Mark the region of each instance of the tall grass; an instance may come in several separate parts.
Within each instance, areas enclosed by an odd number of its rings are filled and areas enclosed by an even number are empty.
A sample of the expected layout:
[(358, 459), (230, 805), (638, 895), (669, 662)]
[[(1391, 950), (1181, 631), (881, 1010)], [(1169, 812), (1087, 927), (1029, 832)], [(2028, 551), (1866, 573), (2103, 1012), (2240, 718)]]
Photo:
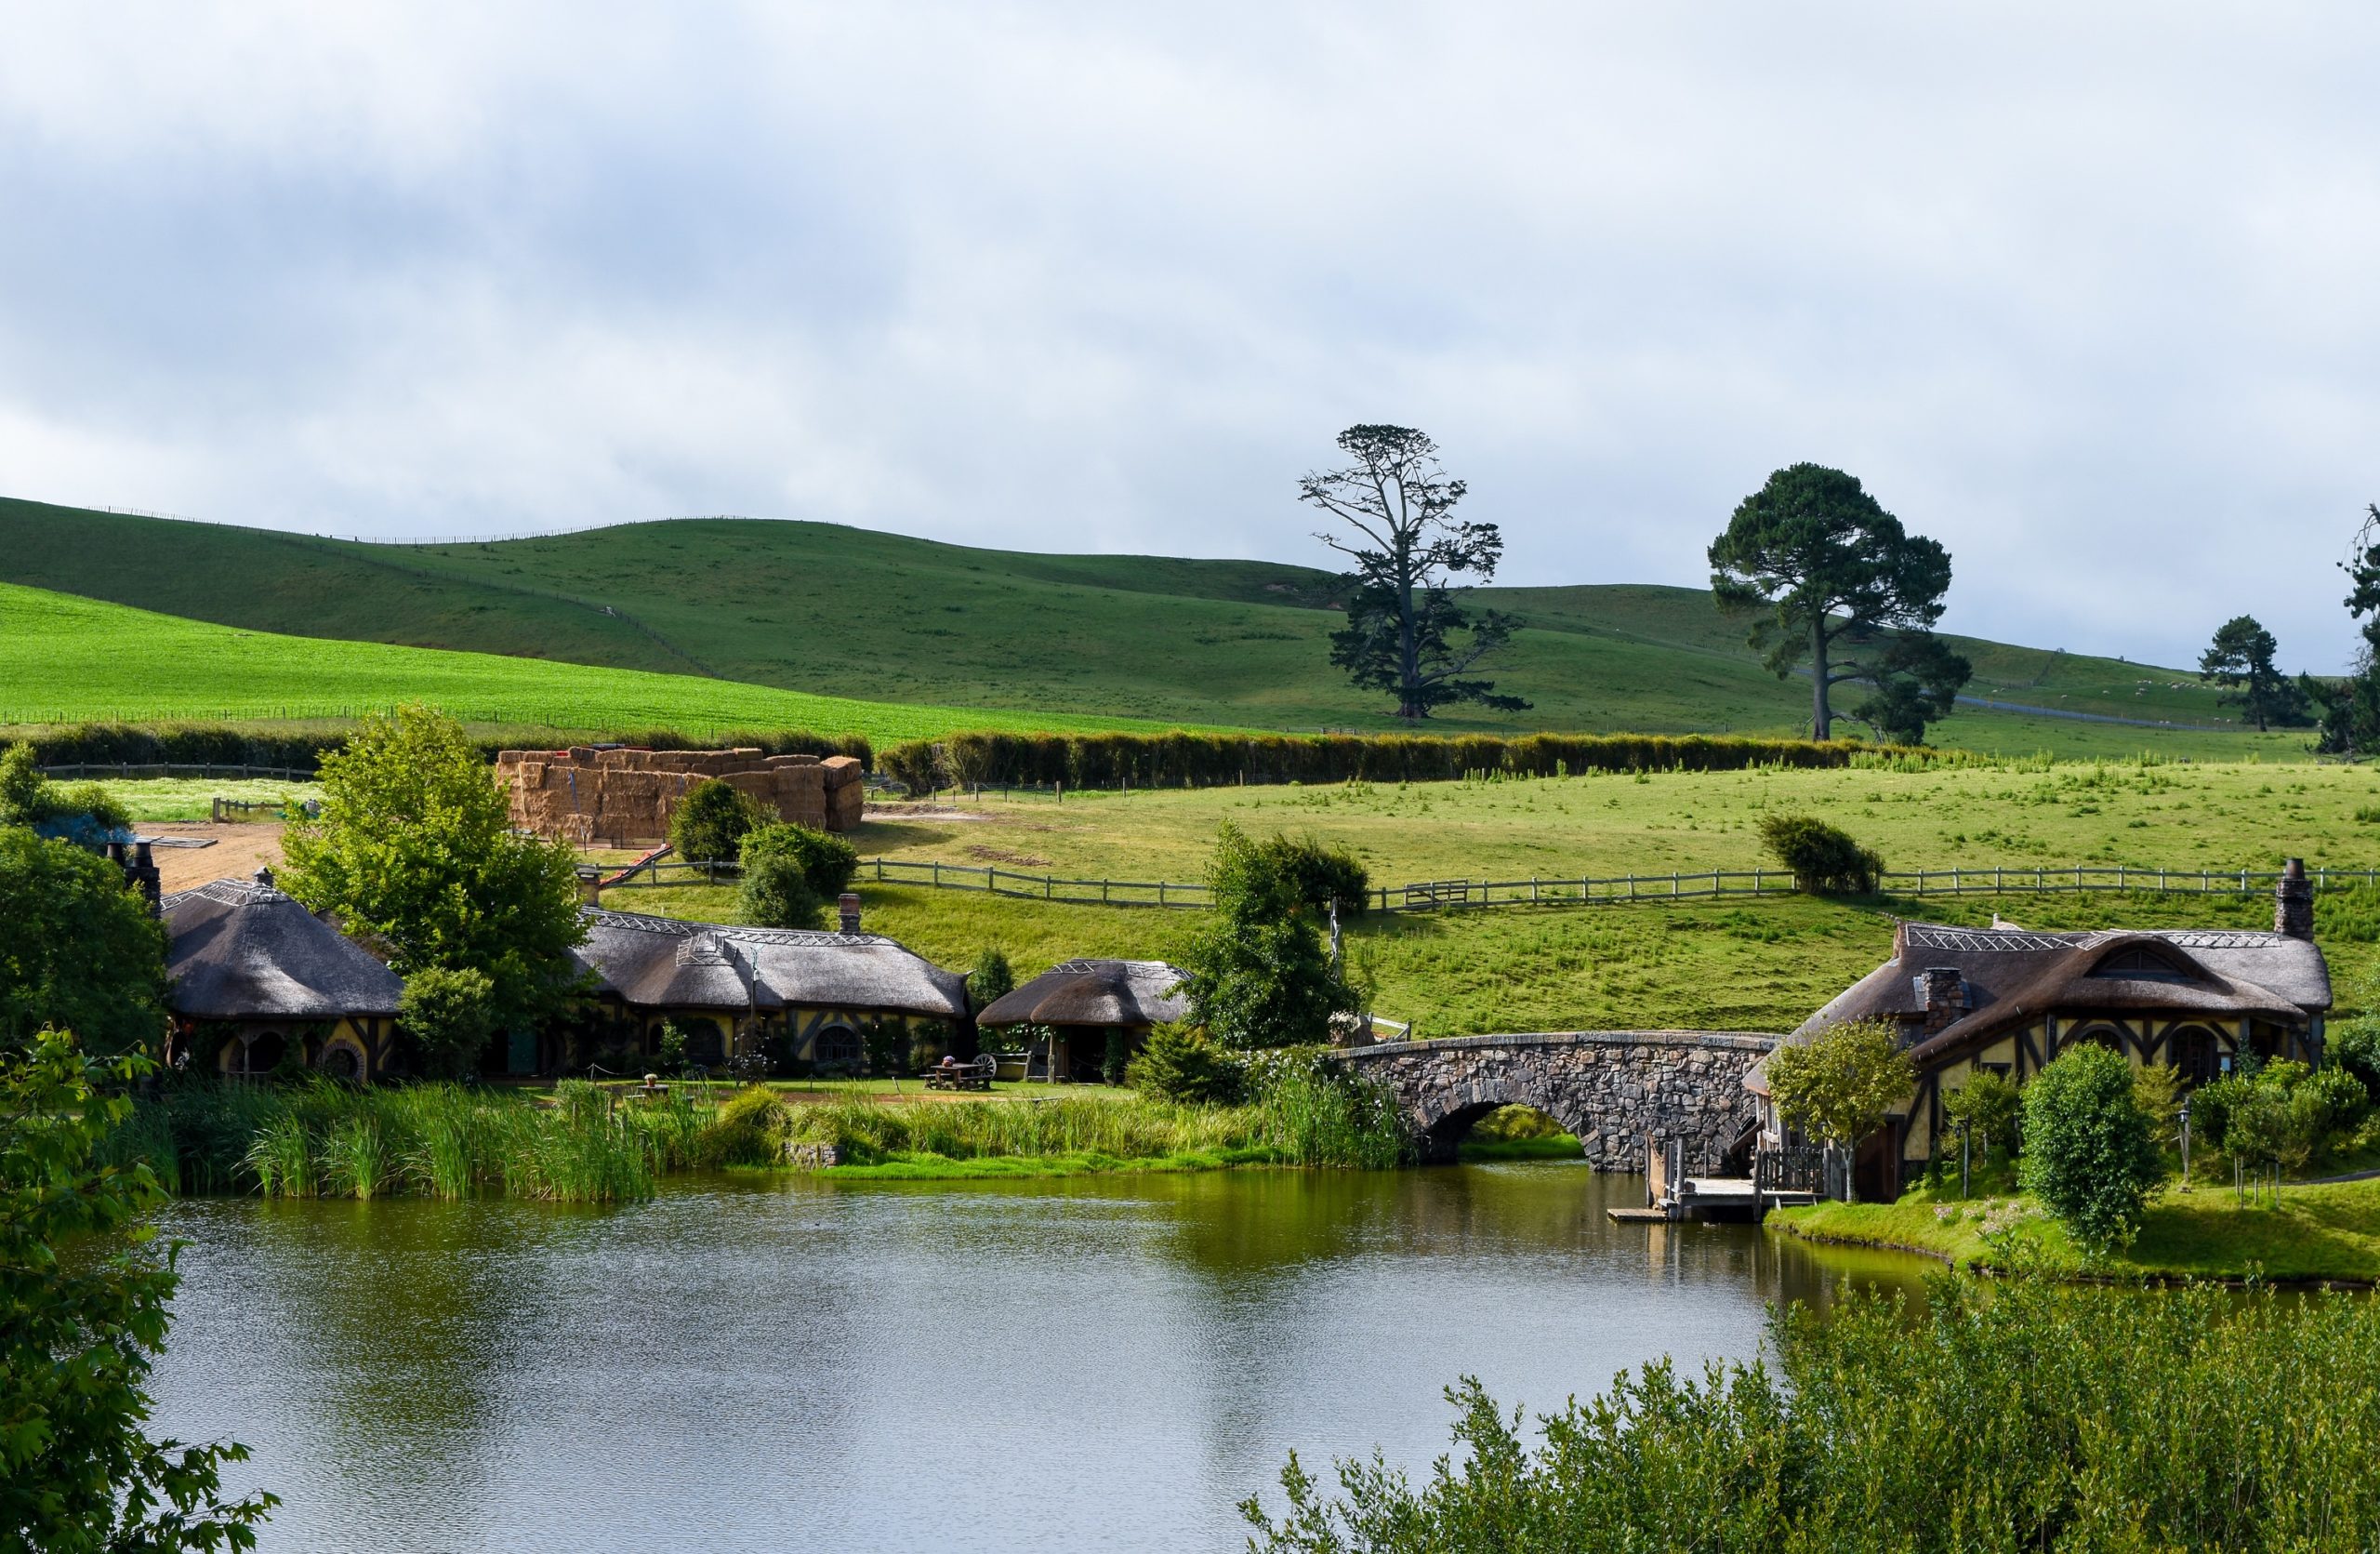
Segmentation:
[(451, 1200), (481, 1194), (583, 1202), (636, 1200), (651, 1196), (657, 1171), (692, 1157), (697, 1115), (682, 1106), (657, 1123), (632, 1119), (592, 1085), (567, 1086), (549, 1109), (522, 1095), (443, 1085), (358, 1090), (324, 1082), (285, 1088), (193, 1080), (178, 1082), (138, 1103), (131, 1118), (108, 1141), (112, 1161), (148, 1160), (162, 1180), (193, 1192), (259, 1192), (270, 1197), (424, 1195)]
[(1353, 1073), (1332, 1062), (1317, 1048), (1264, 1055), (1256, 1066), (1257, 1109), (1267, 1140), (1293, 1162), (1307, 1165), (1386, 1169), (1411, 1159), (1414, 1144), (1392, 1091), (1382, 1082)]

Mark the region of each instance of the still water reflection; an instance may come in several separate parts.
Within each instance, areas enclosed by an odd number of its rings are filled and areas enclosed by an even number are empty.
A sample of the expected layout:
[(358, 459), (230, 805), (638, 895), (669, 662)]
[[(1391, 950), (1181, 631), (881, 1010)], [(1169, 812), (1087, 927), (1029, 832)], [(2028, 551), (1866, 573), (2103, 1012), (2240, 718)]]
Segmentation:
[(1612, 1226), (1605, 1203), (1641, 1201), (1641, 1183), (1560, 1165), (1494, 1165), (1385, 1174), (1254, 1172), (1010, 1184), (831, 1184), (811, 1177), (681, 1181), (651, 1204), (597, 1210), (509, 1203), (192, 1202), (175, 1206), (166, 1229), (190, 1240), (170, 1350), (155, 1375), (160, 1429), (188, 1437), (233, 1436), (256, 1448), (243, 1477), (284, 1497), (262, 1547), (291, 1550), (1229, 1548), (1241, 1546), (1236, 1502), (1272, 1482), (1290, 1447), (1314, 1462), (1382, 1445), (1394, 1460), (1422, 1468), (1448, 1444), (1444, 1385), (1474, 1373), (1501, 1399), (1548, 1408), (1663, 1351), (1686, 1361), (1755, 1353), (1769, 1300), (1830, 1300), (1845, 1280), (1913, 1283), (1914, 1262), (1821, 1253), (1744, 1228)]

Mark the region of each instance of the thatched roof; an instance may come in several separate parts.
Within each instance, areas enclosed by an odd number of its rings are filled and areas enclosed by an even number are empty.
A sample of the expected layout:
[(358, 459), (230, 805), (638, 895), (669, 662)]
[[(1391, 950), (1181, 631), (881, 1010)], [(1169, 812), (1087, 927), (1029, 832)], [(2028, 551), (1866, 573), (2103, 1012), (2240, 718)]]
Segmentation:
[(1069, 960), (1013, 990), (976, 1015), (978, 1025), (1003, 1026), (1020, 1024), (1086, 1027), (1146, 1026), (1181, 1020), (1188, 1014), (1188, 1003), (1178, 990), (1186, 974), (1164, 962)]
[(384, 1016), (397, 1014), (403, 981), (382, 963), (281, 891), (266, 883), (226, 879), (165, 897), (160, 909), (169, 935), (168, 969), (173, 984), (169, 1003), (177, 1014), (200, 1020), (330, 1019), (347, 1016)]
[[(1896, 931), (1894, 956), (1820, 1009), (1785, 1040), (1804, 1043), (1835, 1025), (1862, 1019), (1911, 1020), (1925, 1016), (1925, 975), (1936, 970), (1957, 973), (1965, 1008), (1953, 1021), (1909, 1048), (1921, 1069), (2043, 1016), (2156, 1013), (2219, 1018), (2251, 1017), (2300, 1026), (2330, 1007), (2332, 993), (2325, 960), (2312, 941), (2277, 933), (2239, 930), (2100, 930), (2053, 933), (1906, 923)], [(1761, 1068), (1749, 1082), (1762, 1090)]]
[(872, 935), (722, 925), (587, 908), (588, 940), (574, 952), (582, 965), (597, 973), (602, 990), (633, 1005), (650, 1008), (777, 1009), (787, 1005), (893, 1012), (956, 1020), (967, 1013), (963, 976), (937, 967), (892, 939)]

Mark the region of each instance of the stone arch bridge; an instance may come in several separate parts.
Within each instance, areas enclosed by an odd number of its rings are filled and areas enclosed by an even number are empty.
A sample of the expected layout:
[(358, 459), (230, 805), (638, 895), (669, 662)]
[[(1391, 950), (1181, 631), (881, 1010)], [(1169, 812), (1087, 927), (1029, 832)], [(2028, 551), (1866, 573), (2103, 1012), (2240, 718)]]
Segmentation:
[(1383, 1043), (1344, 1050), (1340, 1056), (1356, 1071), (1383, 1081), (1394, 1089), (1428, 1160), (1452, 1160), (1457, 1144), (1473, 1124), (1501, 1105), (1525, 1105), (1544, 1112), (1580, 1139), (1585, 1158), (1598, 1170), (1644, 1170), (1648, 1137), (1683, 1137), (1690, 1159), (1714, 1162), (1736, 1146), (1757, 1118), (1742, 1082), (1752, 1064), (1778, 1043), (1778, 1036), (1758, 1033), (1657, 1030), (1487, 1035)]

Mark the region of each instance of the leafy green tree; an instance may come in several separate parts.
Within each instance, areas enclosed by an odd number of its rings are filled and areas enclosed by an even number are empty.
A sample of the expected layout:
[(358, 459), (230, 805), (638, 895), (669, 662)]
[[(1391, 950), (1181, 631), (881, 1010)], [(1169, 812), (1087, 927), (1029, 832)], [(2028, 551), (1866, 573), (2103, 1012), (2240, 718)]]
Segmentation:
[(1222, 828), (1208, 876), (1215, 908), (1184, 956), (1185, 990), (1195, 1022), (1228, 1046), (1248, 1049), (1324, 1042), (1333, 1015), (1356, 1013), (1359, 999), (1331, 961), (1323, 930), (1324, 908), (1306, 894), (1307, 881), (1283, 862), (1283, 850), (1256, 843), (1227, 821)]
[(1142, 1053), (1130, 1063), (1126, 1078), (1134, 1088), (1163, 1099), (1188, 1105), (1233, 1105), (1245, 1099), (1250, 1079), (1246, 1062), (1218, 1045), (1195, 1028), (1170, 1022), (1154, 1028)]
[(1013, 970), (1004, 951), (996, 946), (987, 946), (979, 952), (974, 969), (969, 979), (969, 994), (972, 1006), (978, 1010), (988, 1006), (1013, 990), (1016, 985)]
[(1762, 816), (1758, 827), (1764, 848), (1792, 872), (1797, 891), (1827, 895), (1867, 895), (1878, 890), (1884, 864), (1879, 854), (1859, 845), (1847, 832), (1812, 817), (1769, 814)]
[(1342, 920), (1364, 913), (1369, 895), (1368, 870), (1347, 848), (1329, 843), (1311, 834), (1295, 838), (1278, 834), (1255, 843), (1267, 867), (1279, 870), (1302, 898), (1326, 913), (1334, 903)]
[(416, 1044), (425, 1072), (431, 1077), (456, 1079), (477, 1071), (486, 1045), (496, 1030), (493, 981), (477, 969), (429, 966), (416, 971), (405, 978), (400, 1007), (400, 1025)]
[(1503, 546), (1498, 525), (1457, 520), (1451, 513), (1467, 491), (1463, 482), (1448, 479), (1437, 460), (1437, 445), (1419, 430), (1387, 425), (1357, 425), (1340, 433), (1338, 446), (1353, 462), (1340, 469), (1309, 473), (1300, 482), (1300, 498), (1340, 525), (1315, 538), (1354, 563), (1346, 628), (1333, 634), (1331, 663), (1348, 671), (1355, 685), (1393, 693), (1400, 718), (1421, 721), (1440, 706), (1467, 701), (1506, 710), (1525, 710), (1527, 701), (1495, 693), (1492, 681), (1465, 677), (1475, 665), (1506, 644), (1516, 623), (1492, 609), (1474, 619), (1448, 591), (1452, 575), (1469, 573), (1483, 584), (1491, 579)]
[(1807, 1043), (1781, 1043), (1765, 1060), (1769, 1093), (1780, 1119), (1789, 1125), (1848, 1150), (1883, 1124), (1893, 1107), (1906, 1100), (1915, 1085), (1915, 1070), (1889, 1022), (1848, 1021), (1829, 1028)]
[[(1944, 706), (1968, 675), (1965, 659), (1902, 638), (1924, 638), (1939, 618), (1950, 578), (1950, 557), (1938, 542), (1911, 534), (1846, 472), (1802, 462), (1778, 472), (1737, 507), (1726, 530), (1708, 547), (1714, 599), (1728, 613), (1762, 612), (1749, 637), (1770, 670), (1783, 679), (1806, 660), (1813, 679), (1813, 738), (1831, 738), (1834, 715), (1830, 695), (1836, 684), (1862, 681), (1879, 684), (1877, 714), (1906, 724), (1919, 706)], [(1868, 650), (1865, 659), (1844, 657), (1837, 644)]]
[(2020, 1141), (2021, 1091), (2005, 1074), (1991, 1069), (1972, 1069), (1961, 1086), (1943, 1096), (1943, 1113), (1953, 1128), (1964, 1124), (1972, 1139), (1987, 1149), (1996, 1145), (2016, 1152)]
[(1867, 724), (1883, 739), (1907, 745), (1923, 744), (1927, 725), (1949, 716), (1954, 709), (1957, 694), (1972, 676), (1972, 663), (1933, 634), (1902, 632), (1886, 637), (1869, 680), (1871, 694), (1854, 706), (1847, 716)]
[(166, 935), (116, 867), (106, 859), (63, 842), (44, 839), (20, 827), (0, 828), (0, 1052), (21, 1050), (46, 1026), (79, 1030), (92, 1050), (107, 1053), (154, 1052), (166, 1032)]
[(126, 806), (99, 783), (54, 784), (38, 770), (36, 752), (29, 743), (18, 741), (0, 753), (0, 826), (38, 827), (53, 835), (71, 830), (68, 839), (96, 846), (102, 833), (130, 830), (131, 817)]
[(2229, 688), (2229, 693), (2217, 697), (2219, 704), (2238, 706), (2261, 733), (2276, 723), (2285, 725), (2304, 723), (2307, 713), (2306, 692), (2276, 667), (2277, 638), (2252, 617), (2243, 614), (2218, 628), (2208, 649), (2201, 656), (2200, 677)]
[(2380, 505), (2369, 505), (2365, 521), (2350, 542), (2347, 558), (2339, 564), (2352, 586), (2343, 604), (2359, 625), (2359, 640), (2350, 674), (2337, 681), (2323, 682), (2301, 675), (2298, 685), (2320, 709), (2318, 750), (2325, 753), (2358, 754), (2380, 750)]
[[(2359, 1080), (2370, 1098), (2380, 1099), (2380, 1016), (2366, 1014), (2333, 1025), (2325, 1043), (2325, 1060)], [(2376, 1005), (2367, 1002), (2367, 1009)]]
[(738, 858), (745, 837), (750, 832), (777, 819), (775, 813), (758, 799), (723, 780), (707, 778), (691, 785), (670, 817), (668, 841), (681, 858), (688, 862), (721, 863)]
[(249, 1456), (240, 1444), (150, 1441), (141, 1428), (152, 1409), (144, 1386), (154, 1356), (163, 1350), (177, 1279), (172, 1247), (160, 1249), (147, 1216), (164, 1196), (147, 1165), (96, 1167), (93, 1152), (131, 1113), (125, 1087), (150, 1066), (142, 1056), (88, 1059), (72, 1036), (51, 1029), (22, 1053), (0, 1055), (0, 1547), (60, 1554), (163, 1554), (170, 1549), (248, 1549), (277, 1498), (265, 1493), (229, 1502), (221, 1496), (220, 1468)]
[(432, 967), (478, 970), (490, 980), (492, 1018), (497, 1030), (517, 1029), (556, 1015), (583, 981), (569, 953), (586, 936), (577, 908), (575, 857), (567, 844), (512, 833), (508, 797), (456, 722), (425, 708), (412, 706), (365, 719), (342, 749), (324, 754), (321, 764), (322, 813), (285, 832), (280, 886), (313, 911), (337, 913), (347, 930), (378, 942), (401, 976)]
[(2096, 1253), (2127, 1244), (2139, 1227), (2149, 1195), (2162, 1180), (2163, 1169), (2149, 1120), (2137, 1104), (2131, 1065), (2120, 1055), (2090, 1043), (2067, 1048), (2025, 1087), (2024, 1129), (2026, 1145), (2020, 1166), (2021, 1185), (2047, 1206), (2079, 1245)]

